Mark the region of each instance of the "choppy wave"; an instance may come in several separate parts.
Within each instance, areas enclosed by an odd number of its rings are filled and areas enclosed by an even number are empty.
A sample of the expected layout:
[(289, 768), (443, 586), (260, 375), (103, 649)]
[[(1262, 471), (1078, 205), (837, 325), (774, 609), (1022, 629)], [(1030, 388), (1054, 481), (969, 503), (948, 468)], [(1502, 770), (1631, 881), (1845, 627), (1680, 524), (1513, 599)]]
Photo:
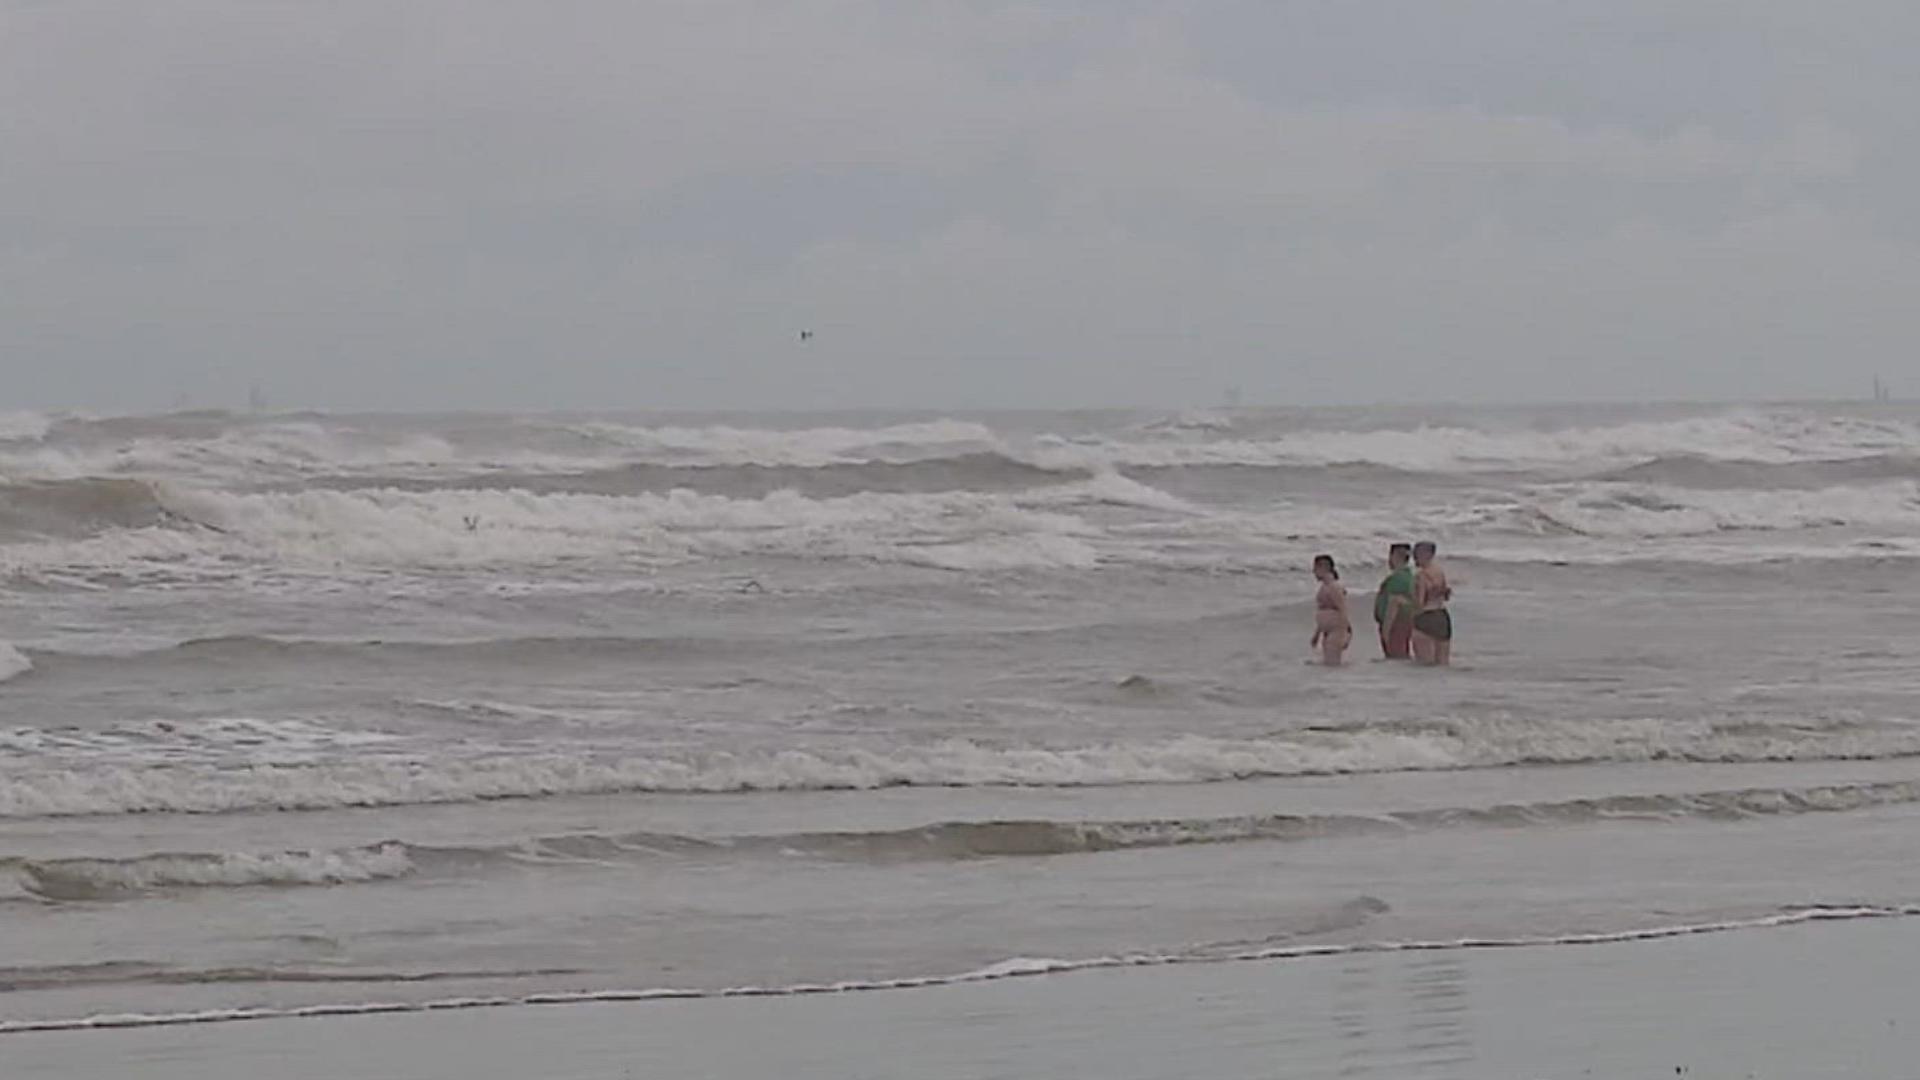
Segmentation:
[(213, 717), (175, 720), (157, 719), (116, 723), (102, 727), (57, 727), (16, 726), (0, 727), (0, 754), (28, 761), (68, 758), (117, 763), (225, 761), (239, 754), (258, 762), (304, 763), (331, 753), (350, 753), (392, 745), (401, 737), (382, 732), (338, 728), (304, 720)]
[(1718, 460), (1694, 455), (1667, 455), (1600, 475), (1596, 479), (1720, 489), (1802, 487), (1819, 487), (1835, 484), (1856, 484), (1879, 480), (1920, 479), (1920, 453), (1887, 453), (1830, 461), (1807, 461), (1778, 464)]
[(1876, 759), (1920, 755), (1920, 724), (1900, 720), (1769, 726), (1738, 718), (1725, 721), (1465, 719), (1365, 727), (1311, 729), (1255, 741), (1188, 737), (1070, 747), (994, 746), (961, 740), (892, 748), (795, 749), (655, 755), (560, 753), (542, 746), (473, 748), (464, 756), (409, 757), (403, 745), (370, 748), (351, 759), (303, 760), (287, 753), (265, 763), (248, 759), (256, 748), (237, 745), (227, 757), (174, 763), (117, 756), (80, 762), (33, 759), (0, 773), (0, 817), (25, 817), (158, 812), (211, 813), (258, 810), (299, 810), (644, 792), (683, 793), (877, 789), (891, 787), (1095, 786), (1210, 782), (1263, 777), (1484, 768), (1524, 765), (1659, 761), (1742, 762)]
[[(1271, 556), (1275, 539), (1370, 543), (1416, 530), (1495, 541), (1505, 535), (1634, 540), (1848, 528), (1905, 536), (1920, 532), (1920, 480), (1815, 489), (1719, 490), (1617, 482), (1580, 482), (1378, 509), (1299, 506), (1256, 512), (1209, 510), (1116, 473), (1016, 492), (865, 493), (817, 499), (786, 490), (751, 499), (676, 491), (619, 496), (484, 488), (409, 490), (390, 488), (245, 493), (154, 487), (131, 482), (74, 482), (0, 512), (0, 531), (14, 518), (34, 517), (45, 530), (117, 521), (116, 526), (81, 539), (0, 545), (0, 566), (18, 573), (163, 569), (176, 574), (232, 574), (237, 564), (319, 569), (446, 569), (561, 565), (584, 562), (649, 565), (738, 557), (876, 561), (961, 570), (1040, 568), (1079, 569), (1177, 558), (1191, 541), (1206, 541), (1202, 565), (1233, 565), (1236, 559)], [(1146, 512), (1131, 521), (1097, 515), (1102, 509)]]
[(645, 427), (606, 422), (578, 424), (572, 430), (601, 443), (650, 461), (687, 462), (714, 465), (755, 465), (811, 467), (868, 462), (905, 462), (940, 457), (1002, 451), (1005, 444), (991, 428), (977, 422), (942, 419), (869, 429), (825, 428), (786, 430), (728, 427)]
[(1545, 429), (1510, 426), (1398, 425), (1384, 413), (1379, 426), (1336, 429), (1246, 410), (1231, 417), (1209, 414), (1096, 434), (1017, 436), (974, 420), (946, 418), (876, 426), (794, 428), (656, 425), (625, 421), (533, 417), (417, 418), (412, 426), (385, 419), (320, 416), (258, 418), (212, 414), (53, 423), (31, 413), (0, 420), (0, 440), (35, 444), (0, 452), (0, 475), (44, 479), (138, 475), (237, 477), (488, 472), (506, 470), (574, 472), (627, 465), (800, 468), (935, 461), (987, 455), (1038, 467), (1317, 466), (1369, 464), (1416, 472), (1629, 467), (1664, 459), (1783, 464), (1920, 455), (1920, 428), (1907, 420), (1784, 409)]
[(81, 541), (10, 545), (0, 549), (0, 562), (18, 572), (73, 567), (122, 568), (150, 562), (187, 570), (197, 563), (230, 568), (235, 559), (310, 566), (439, 567), (550, 564), (587, 559), (663, 562), (745, 555), (876, 560), (961, 569), (1025, 566), (1086, 567), (1098, 562), (1086, 523), (1066, 512), (1075, 506), (1109, 504), (1179, 505), (1177, 500), (1115, 475), (1015, 496), (962, 492), (934, 494), (860, 494), (824, 500), (781, 491), (758, 500), (680, 492), (627, 496), (540, 494), (514, 490), (377, 490), (252, 493), (185, 489), (161, 492), (161, 502), (176, 527), (122, 528)]
[(1040, 460), (1056, 465), (1168, 467), (1219, 466), (1300, 466), (1377, 465), (1415, 473), (1548, 470), (1576, 472), (1623, 468), (1663, 458), (1686, 457), (1705, 461), (1784, 465), (1920, 453), (1920, 426), (1904, 421), (1782, 411), (1758, 412), (1553, 430), (1493, 430), (1454, 426), (1352, 430), (1311, 429), (1277, 432), (1261, 438), (1201, 438), (1125, 441), (1098, 437), (1043, 440)]
[(970, 421), (942, 420), (868, 428), (773, 429), (769, 428), (646, 426), (611, 422), (505, 417), (460, 422), (421, 416), (417, 430), (352, 417), (258, 418), (218, 414), (193, 414), (21, 428), (35, 445), (0, 452), (0, 476), (42, 480), (137, 476), (175, 476), (222, 482), (341, 475), (467, 475), (503, 471), (566, 472), (636, 463), (693, 466), (753, 466), (806, 468), (869, 463), (898, 463), (1007, 452), (1006, 444), (987, 426)]
[(1804, 905), (1757, 918), (1648, 926), (1607, 932), (1513, 937), (1375, 941), (1317, 945), (1292, 944), (1248, 949), (1222, 949), (1206, 946), (1175, 952), (1146, 952), (1078, 958), (1018, 957), (962, 973), (770, 986), (742, 986), (717, 989), (655, 988), (534, 993), (525, 995), (447, 998), (426, 1001), (341, 1003), (309, 1006), (230, 1008), (178, 1013), (132, 1013), (0, 1022), (0, 1035), (52, 1031), (107, 1030), (308, 1018), (599, 1003), (779, 997), (893, 991), (983, 983), (1096, 970), (1202, 964), (1273, 962), (1349, 955), (1582, 946), (1632, 943), (1719, 933), (1780, 928), (1811, 923), (1920, 916), (1920, 905)]
[[(1096, 822), (1016, 821), (954, 822), (898, 831), (817, 833), (730, 839), (718, 845), (728, 850), (754, 849), (855, 859), (934, 859), (1081, 854), (1134, 849), (1265, 841), (1292, 841), (1445, 828), (1514, 828), (1526, 826), (1583, 824), (1615, 820), (1727, 820), (1853, 810), (1920, 801), (1920, 782), (1901, 781), (1799, 788), (1770, 788), (1678, 794), (1624, 795), (1555, 802), (1388, 812), (1372, 815), (1240, 815), (1232, 817)], [(549, 851), (593, 853), (608, 849), (684, 851), (700, 840), (642, 834), (617, 838), (559, 838), (541, 842)]]
[(1010, 495), (966, 492), (900, 494), (864, 493), (820, 500), (785, 490), (754, 500), (688, 492), (611, 496), (484, 489), (414, 491), (389, 488), (248, 493), (149, 486), (131, 481), (79, 481), (36, 488), (53, 504), (85, 503), (88, 518), (155, 519), (148, 527), (122, 527), (81, 541), (20, 544), (0, 548), (0, 563), (21, 570), (89, 566), (116, 568), (147, 562), (189, 567), (195, 560), (228, 567), (235, 558), (328, 567), (341, 565), (462, 567), (614, 559), (660, 562), (745, 555), (875, 560), (956, 569), (1093, 566), (1101, 556), (1088, 542), (1098, 532), (1070, 512), (1082, 506), (1136, 507), (1177, 514), (1197, 512), (1183, 501), (1114, 473)]
[[(592, 563), (627, 568), (734, 558), (872, 561), (964, 571), (1152, 566), (1176, 569), (1268, 567), (1277, 541), (1364, 545), (1417, 530), (1466, 552), (1511, 538), (1614, 540), (1616, 549), (1576, 553), (1601, 560), (1631, 552), (1635, 540), (1834, 529), (1866, 531), (1858, 557), (1885, 555), (1870, 542), (1920, 533), (1920, 426), (1903, 420), (1775, 410), (1551, 430), (1445, 427), (1330, 430), (1235, 414), (1234, 423), (1135, 427), (1069, 438), (1007, 434), (973, 421), (939, 420), (870, 428), (661, 427), (534, 418), (249, 419), (222, 415), (56, 423), (39, 442), (0, 445), (0, 571), (37, 581), (230, 579), (255, 567), (298, 573), (476, 570)], [(1322, 494), (1376, 482), (1400, 492), (1371, 504)], [(1405, 487), (1413, 474), (1451, 476), (1446, 490)], [(1751, 561), (1765, 555), (1741, 550), (1702, 554), (1701, 561)]]
[(481, 868), (513, 862), (607, 863), (660, 857), (805, 857), (863, 862), (933, 861), (1062, 856), (1142, 849), (1255, 842), (1292, 842), (1443, 829), (1543, 827), (1626, 821), (1664, 822), (1721, 821), (1851, 811), (1920, 801), (1920, 780), (1598, 797), (1574, 800), (1384, 812), (1367, 815), (1253, 814), (1223, 817), (1098, 821), (1011, 820), (953, 821), (899, 829), (720, 836), (695, 836), (646, 832), (549, 836), (490, 847), (433, 847), (394, 841), (345, 849), (250, 853), (164, 853), (121, 859), (86, 858), (0, 860), (0, 870), (12, 870), (23, 892), (49, 901), (102, 901), (171, 889), (322, 886), (396, 880), (433, 867)]
[(372, 474), (317, 478), (309, 483), (341, 490), (389, 487), (400, 490), (475, 489), (520, 490), (541, 494), (558, 493), (608, 495), (659, 494), (677, 490), (736, 498), (762, 498), (780, 491), (793, 491), (817, 499), (864, 493), (902, 494), (962, 491), (1007, 493), (1095, 478), (1093, 470), (1072, 468), (1047, 469), (1001, 452), (979, 452), (909, 461), (833, 463), (815, 466), (750, 464), (730, 465), (678, 465), (639, 463), (549, 471), (506, 470), (455, 475), (387, 476)]
[(1840, 486), (1814, 490), (1713, 491), (1654, 485), (1609, 483), (1581, 485), (1556, 497), (1519, 503), (1519, 518), (1572, 534), (1632, 539), (1700, 535), (1734, 531), (1771, 532), (1844, 527), (1884, 528), (1905, 532), (1920, 531), (1920, 481), (1901, 481), (1863, 486)]

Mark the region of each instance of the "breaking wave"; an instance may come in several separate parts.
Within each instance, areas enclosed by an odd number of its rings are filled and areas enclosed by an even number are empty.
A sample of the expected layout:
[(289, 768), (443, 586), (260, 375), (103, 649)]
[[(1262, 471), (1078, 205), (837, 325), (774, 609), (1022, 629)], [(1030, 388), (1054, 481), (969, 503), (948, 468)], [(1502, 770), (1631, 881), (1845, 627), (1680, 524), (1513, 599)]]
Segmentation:
[[(1749, 762), (1877, 759), (1920, 755), (1920, 724), (1902, 721), (1767, 725), (1740, 718), (1721, 721), (1466, 719), (1425, 723), (1307, 729), (1266, 739), (1234, 740), (1192, 736), (1072, 747), (996, 746), (958, 739), (896, 748), (784, 749), (656, 755), (561, 753), (534, 746), (473, 747), (463, 756), (412, 757), (404, 742), (372, 743), (351, 759), (303, 760), (293, 752), (260, 762), (257, 748), (244, 743), (194, 762), (154, 761), (123, 753), (104, 761), (96, 748), (85, 762), (32, 757), (0, 774), (0, 817), (28, 817), (161, 812), (208, 813), (263, 810), (302, 810), (642, 792), (685, 793), (876, 789), (894, 787), (1093, 786), (1214, 782), (1249, 778), (1608, 762)], [(42, 745), (15, 732), (15, 745)]]
[(19, 537), (79, 537), (113, 529), (136, 529), (170, 524), (173, 519), (154, 486), (144, 480), (85, 478), (81, 479), (0, 484), (0, 539)]
[(208, 490), (170, 490), (156, 496), (169, 524), (112, 530), (81, 541), (25, 543), (0, 547), (0, 562), (17, 572), (82, 567), (116, 569), (146, 564), (231, 566), (235, 559), (320, 567), (469, 567), (560, 563), (596, 559), (655, 564), (733, 556), (858, 559), (961, 569), (1031, 566), (1085, 568), (1099, 561), (1086, 524), (1067, 510), (1101, 504), (1176, 506), (1178, 500), (1115, 475), (1013, 496), (966, 492), (931, 494), (859, 494), (820, 500), (783, 490), (756, 500), (678, 492), (624, 496), (544, 494), (518, 490), (371, 490), (243, 493)]
[[(0, 572), (43, 581), (121, 575), (128, 581), (230, 578), (261, 566), (294, 572), (460, 570), (597, 563), (627, 568), (735, 558), (873, 561), (960, 571), (1081, 570), (1112, 564), (1182, 568), (1270, 568), (1277, 542), (1351, 543), (1367, 550), (1412, 531), (1439, 537), (1455, 551), (1498, 550), (1503, 537), (1609, 539), (1619, 551), (1579, 552), (1598, 561), (1633, 551), (1633, 540), (1843, 528), (1874, 531), (1855, 555), (1869, 558), (1920, 529), (1920, 427), (1902, 420), (1775, 410), (1551, 430), (1451, 427), (1327, 430), (1282, 417), (1235, 413), (1230, 422), (1117, 427), (1104, 434), (1021, 434), (950, 418), (868, 428), (683, 427), (547, 418), (244, 418), (220, 414), (55, 423), (39, 441), (0, 444)], [(1389, 486), (1390, 497), (1356, 503), (1348, 488)], [(1753, 551), (1702, 553), (1709, 562), (1753, 560)], [(1449, 477), (1445, 489), (1409, 483), (1418, 475)]]
[(644, 832), (610, 835), (590, 833), (550, 836), (491, 847), (433, 847), (393, 840), (357, 847), (260, 853), (158, 853), (125, 858), (0, 858), (0, 873), (10, 874), (20, 895), (51, 902), (103, 902), (180, 889), (322, 887), (399, 880), (424, 871), (463, 872), (512, 863), (614, 863), (658, 858), (807, 858), (875, 863), (1045, 857), (1199, 845), (1305, 841), (1448, 829), (1547, 827), (1626, 821), (1658, 823), (1738, 820), (1849, 811), (1920, 802), (1920, 781), (1892, 781), (1807, 787), (1609, 796), (1554, 802), (1424, 809), (1361, 815), (1253, 814), (1224, 817), (1102, 821), (1005, 820), (945, 822), (901, 829), (724, 836), (692, 836)]
[(959, 570), (1088, 569), (1108, 562), (1149, 564), (1184, 557), (1219, 566), (1273, 554), (1275, 540), (1371, 543), (1415, 529), (1445, 536), (1571, 536), (1625, 541), (1840, 528), (1870, 529), (1905, 536), (1920, 530), (1920, 479), (1817, 489), (1715, 490), (1626, 482), (1576, 482), (1382, 509), (1294, 506), (1262, 511), (1211, 510), (1112, 472), (1017, 492), (861, 493), (818, 499), (785, 489), (754, 499), (686, 492), (610, 495), (485, 488), (406, 490), (391, 487), (242, 493), (117, 481), (80, 481), (13, 489), (32, 493), (0, 507), (0, 535), (29, 527), (45, 537), (110, 526), (75, 540), (44, 539), (0, 545), (0, 567), (19, 573), (86, 571), (232, 574), (237, 565), (261, 565), (326, 570), (344, 567), (449, 569), (601, 563), (657, 565), (740, 557), (873, 561)]
[(521, 490), (538, 494), (561, 493), (607, 495), (659, 494), (678, 490), (737, 498), (762, 498), (780, 491), (793, 491), (814, 498), (831, 498), (868, 492), (890, 494), (955, 492), (1009, 493), (1092, 478), (1097, 474), (1084, 468), (1047, 469), (1001, 452), (982, 452), (909, 461), (840, 463), (811, 466), (755, 464), (723, 465), (679, 465), (640, 463), (547, 472), (515, 470), (448, 476), (405, 476), (353, 475), (317, 478), (313, 484), (341, 490), (389, 487), (400, 490), (472, 489)]

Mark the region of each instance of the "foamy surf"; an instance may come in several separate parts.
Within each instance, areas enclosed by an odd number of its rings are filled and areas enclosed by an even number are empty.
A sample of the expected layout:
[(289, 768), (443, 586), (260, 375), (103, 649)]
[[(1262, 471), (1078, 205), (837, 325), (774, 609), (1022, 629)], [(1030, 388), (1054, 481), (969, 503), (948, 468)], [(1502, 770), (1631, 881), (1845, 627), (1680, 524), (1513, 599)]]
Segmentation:
[(1046, 469), (1375, 466), (1417, 473), (1523, 470), (1594, 471), (1672, 459), (1781, 465), (1920, 454), (1920, 426), (1901, 419), (1824, 415), (1807, 410), (1784, 409), (1552, 428), (1395, 423), (1390, 412), (1374, 427), (1329, 428), (1265, 418), (1255, 409), (1229, 418), (1208, 414), (1094, 434), (1010, 433), (971, 419), (947, 418), (857, 428), (654, 425), (634, 421), (523, 417), (477, 418), (433, 433), (390, 430), (392, 426), (356, 417), (268, 418), (222, 415), (65, 421), (59, 428), (35, 413), (0, 417), (0, 461), (0, 477), (40, 479), (161, 475), (226, 482), (265, 477), (299, 478), (328, 475), (482, 475), (498, 472), (558, 473), (623, 465), (796, 468), (936, 461), (990, 453)]
[[(165, 487), (91, 488), (84, 522), (113, 526), (80, 538), (0, 544), (0, 570), (22, 575), (81, 572), (229, 578), (243, 568), (484, 571), (591, 563), (607, 567), (654, 567), (743, 558), (890, 563), (966, 571), (1191, 565), (1195, 568), (1253, 566), (1274, 558), (1275, 545), (1337, 544), (1362, 551), (1409, 532), (1479, 535), (1471, 552), (1499, 559), (1517, 537), (1566, 542), (1564, 552), (1542, 547), (1541, 558), (1586, 556), (1571, 543), (1616, 542), (1591, 558), (1632, 557), (1646, 539), (1668, 542), (1662, 558), (1760, 561), (1795, 547), (1794, 533), (1861, 529), (1860, 547), (1819, 544), (1829, 558), (1897, 555), (1897, 538), (1920, 530), (1920, 481), (1899, 481), (1819, 490), (1721, 492), (1612, 482), (1522, 489), (1510, 495), (1404, 503), (1376, 510), (1306, 506), (1254, 511), (1210, 509), (1127, 477), (1105, 472), (1090, 479), (1011, 493), (868, 493), (819, 499), (784, 490), (756, 499), (681, 491), (618, 496), (502, 489), (317, 491), (244, 493)], [(1778, 537), (1766, 544), (1725, 547), (1721, 539), (1733, 533)], [(67, 531), (81, 523), (69, 517), (45, 519), (50, 532)], [(1117, 521), (1101, 517), (1113, 509), (1142, 512)]]
[[(1495, 939), (1765, 915), (1813, 896), (1902, 903), (1915, 769), (1919, 730), (1911, 715), (1910, 597), (1920, 562), (1920, 415), (1893, 404), (1874, 408), (1231, 411), (1166, 414), (1024, 413), (974, 417), (181, 416), (55, 419), (37, 439), (0, 439), (0, 573), (10, 641), (34, 669), (0, 685), (0, 836), (18, 840), (0, 871), (0, 908), (32, 948), (0, 975), (12, 1019), (656, 986), (808, 988), (844, 978), (961, 971), (1001, 978), (1128, 953), (1218, 955), (1333, 941)], [(1334, 673), (1303, 665), (1317, 552), (1338, 557), (1361, 623), (1387, 541), (1436, 538), (1456, 582), (1461, 666), (1444, 673), (1378, 663)], [(1393, 909), (1330, 908), (1361, 882)]]
[(1182, 952), (1148, 952), (1078, 958), (1018, 957), (954, 974), (710, 989), (666, 987), (447, 998), (414, 1002), (357, 1002), (282, 1008), (264, 1007), (219, 1009), (174, 1013), (122, 1013), (63, 1018), (0, 1021), (0, 1035), (40, 1032), (148, 1028), (276, 1020), (546, 1006), (833, 995), (912, 990), (1050, 976), (1109, 969), (1166, 967), (1180, 965), (1295, 961), (1329, 957), (1392, 953), (1595, 946), (1777, 928), (1814, 923), (1920, 916), (1920, 905), (1832, 905), (1801, 907), (1758, 918), (1660, 925), (1605, 932), (1553, 935), (1360, 942), (1351, 944), (1297, 945), (1214, 953), (1205, 946)]
[(31, 443), (43, 440), (52, 429), (53, 419), (41, 413), (17, 412), (0, 413), (0, 442)]
[(160, 497), (170, 525), (111, 531), (79, 542), (18, 544), (0, 548), (0, 568), (119, 567), (145, 562), (186, 570), (198, 563), (229, 571), (235, 559), (303, 566), (432, 567), (539, 566), (591, 558), (644, 564), (750, 556), (914, 562), (943, 567), (1087, 566), (1098, 558), (1084, 540), (1093, 533), (1083, 521), (1061, 510), (1086, 503), (1174, 505), (1175, 500), (1117, 477), (1077, 487), (1013, 497), (962, 492), (934, 494), (861, 494), (821, 500), (783, 491), (755, 500), (688, 492), (613, 496), (498, 490), (413, 491), (394, 489), (238, 494), (212, 490), (168, 489)]
[(1643, 720), (1458, 720), (1419, 725), (1323, 729), (1264, 739), (1236, 740), (1195, 736), (1078, 746), (1003, 747), (956, 739), (886, 750), (859, 747), (692, 753), (682, 756), (566, 754), (543, 749), (476, 746), (464, 755), (411, 756), (404, 745), (376, 744), (352, 758), (252, 763), (250, 746), (205, 764), (143, 764), (123, 759), (87, 765), (51, 760), (0, 772), (0, 817), (20, 818), (167, 812), (201, 814), (267, 810), (292, 811), (632, 793), (702, 794), (799, 791), (855, 791), (902, 787), (1078, 787), (1202, 783), (1257, 778), (1490, 768), (1532, 765), (1662, 761), (1732, 763), (1879, 759), (1920, 755), (1920, 724), (1898, 721), (1769, 727), (1735, 718), (1722, 723)]
[(0, 683), (5, 683), (33, 670), (32, 660), (9, 643), (0, 640)]

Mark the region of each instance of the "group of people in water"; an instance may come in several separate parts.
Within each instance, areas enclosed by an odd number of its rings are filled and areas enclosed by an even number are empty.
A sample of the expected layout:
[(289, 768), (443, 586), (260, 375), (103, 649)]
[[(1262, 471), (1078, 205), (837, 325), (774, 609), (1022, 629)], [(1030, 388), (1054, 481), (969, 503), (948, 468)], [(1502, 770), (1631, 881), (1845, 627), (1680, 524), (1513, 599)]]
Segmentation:
[[(1451, 591), (1445, 571), (1437, 559), (1437, 546), (1430, 541), (1416, 544), (1394, 543), (1388, 551), (1388, 573), (1375, 594), (1374, 615), (1384, 660), (1411, 660), (1425, 666), (1449, 666), (1453, 628), (1449, 606)], [(1353, 637), (1347, 594), (1332, 556), (1323, 554), (1314, 557), (1313, 574), (1320, 583), (1315, 602), (1315, 628), (1310, 647), (1318, 648), (1325, 666), (1340, 666)]]

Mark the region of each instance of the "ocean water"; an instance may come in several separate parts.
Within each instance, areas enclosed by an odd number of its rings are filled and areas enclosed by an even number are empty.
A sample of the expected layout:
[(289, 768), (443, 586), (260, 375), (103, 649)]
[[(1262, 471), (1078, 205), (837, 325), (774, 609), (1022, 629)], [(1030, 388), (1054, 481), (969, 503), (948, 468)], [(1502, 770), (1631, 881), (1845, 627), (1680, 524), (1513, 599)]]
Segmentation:
[[(9, 415), (0, 429), (0, 1031), (503, 1002), (794, 992), (1005, 978), (1066, 969), (1456, 945), (1640, 939), (1695, 929), (1904, 914), (1920, 901), (1920, 634), (1920, 408), (1884, 406), (663, 416)], [(1349, 669), (1308, 666), (1313, 554), (1334, 553), (1364, 609), (1389, 541), (1437, 539), (1456, 585), (1457, 667), (1443, 672), (1377, 662), (1364, 624)]]

